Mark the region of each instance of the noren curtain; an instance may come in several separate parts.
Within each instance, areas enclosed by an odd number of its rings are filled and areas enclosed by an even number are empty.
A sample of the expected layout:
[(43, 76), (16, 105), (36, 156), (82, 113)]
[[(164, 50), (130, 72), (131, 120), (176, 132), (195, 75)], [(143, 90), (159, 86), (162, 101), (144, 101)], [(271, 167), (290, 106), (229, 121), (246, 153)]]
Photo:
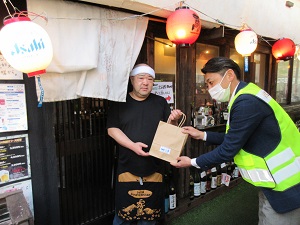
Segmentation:
[(44, 102), (49, 102), (67, 100), (83, 97), (102, 98), (111, 100), (125, 102), (126, 96), (129, 73), (134, 65), (140, 51), (145, 35), (148, 23), (148, 17), (131, 17), (132, 14), (117, 11), (83, 4), (63, 1), (49, 1), (27, 0), (28, 11), (47, 16), (48, 22), (38, 17), (32, 20), (44, 28), (47, 32), (52, 40), (54, 55), (52, 62), (46, 70), (48, 73), (40, 75), (40, 83), (36, 80), (37, 97), (40, 98), (42, 88), (44, 92)]

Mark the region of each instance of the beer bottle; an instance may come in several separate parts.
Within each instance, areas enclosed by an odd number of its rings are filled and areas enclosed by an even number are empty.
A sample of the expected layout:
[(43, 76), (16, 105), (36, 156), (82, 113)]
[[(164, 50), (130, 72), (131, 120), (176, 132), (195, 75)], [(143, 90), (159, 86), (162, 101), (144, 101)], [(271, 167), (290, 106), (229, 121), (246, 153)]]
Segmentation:
[(213, 167), (211, 170), (211, 189), (213, 190), (217, 188), (217, 172), (216, 167)]
[(231, 175), (232, 180), (236, 178), (234, 174), (235, 170), (235, 163), (234, 162), (230, 162), (231, 166), (231, 172), (232, 170)]
[(221, 177), (221, 182), (224, 186), (226, 183), (228, 174), (227, 173), (227, 166), (225, 162), (221, 164), (221, 175), (222, 179)]
[(169, 209), (169, 186), (168, 175), (166, 174), (164, 174), (164, 205), (165, 213), (168, 213)]
[(229, 161), (226, 165), (227, 170), (227, 174), (231, 177), (232, 177), (232, 173), (233, 173), (231, 164)]
[(201, 186), (200, 181), (200, 177), (198, 169), (195, 168), (194, 175), (194, 195), (195, 197), (199, 197), (201, 193), (200, 190), (200, 184)]
[(239, 176), (239, 171), (238, 167), (234, 162), (234, 169), (233, 174), (234, 178), (238, 178), (240, 175)]
[(228, 113), (229, 115), (228, 111), (227, 106), (223, 111), (224, 123), (227, 123), (228, 117)]
[(217, 187), (220, 187), (222, 182), (221, 183), (222, 177), (221, 172), (222, 174), (221, 170), (221, 166), (219, 165), (217, 165)]
[(224, 124), (225, 122), (224, 118), (223, 109), (221, 109), (220, 112), (220, 124)]
[(201, 194), (205, 194), (206, 192), (207, 180), (206, 171), (202, 171), (200, 177), (200, 190)]
[(194, 180), (192, 175), (190, 175), (189, 182), (189, 196), (190, 200), (193, 200), (194, 198)]
[(206, 184), (206, 192), (210, 192), (211, 188), (212, 175), (211, 170), (212, 169), (208, 169), (206, 172), (207, 183)]
[(174, 210), (176, 207), (177, 200), (176, 195), (176, 191), (175, 186), (172, 180), (170, 180), (169, 189), (169, 208), (170, 210)]
[(227, 170), (226, 163), (222, 163), (220, 167), (221, 167), (221, 173), (226, 173), (227, 175)]

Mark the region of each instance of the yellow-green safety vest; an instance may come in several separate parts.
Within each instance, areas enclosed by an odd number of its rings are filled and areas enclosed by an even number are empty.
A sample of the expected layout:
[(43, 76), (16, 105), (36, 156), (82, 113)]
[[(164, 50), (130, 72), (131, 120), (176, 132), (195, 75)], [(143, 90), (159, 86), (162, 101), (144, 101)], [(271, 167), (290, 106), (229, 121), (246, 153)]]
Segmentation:
[(250, 83), (240, 90), (237, 93), (230, 102), (228, 107), (229, 115), (226, 127), (226, 134), (229, 130), (230, 112), (231, 107), (237, 97), (243, 94), (251, 94), (266, 102), (272, 109), (280, 127), (281, 137), (280, 142), (276, 148), (264, 158), (258, 156), (247, 152), (245, 150), (241, 149), (234, 158), (234, 161), (239, 168), (241, 174), (244, 180), (256, 186), (270, 188), (276, 191), (283, 191), (300, 183), (300, 134), (294, 123), (282, 107), (266, 92), (254, 84)]

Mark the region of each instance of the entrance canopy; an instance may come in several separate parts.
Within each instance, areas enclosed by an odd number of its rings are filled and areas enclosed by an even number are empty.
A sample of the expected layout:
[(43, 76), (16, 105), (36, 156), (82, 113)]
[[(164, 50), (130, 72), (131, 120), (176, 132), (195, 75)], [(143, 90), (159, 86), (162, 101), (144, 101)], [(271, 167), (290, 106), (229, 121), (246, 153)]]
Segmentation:
[[(203, 0), (199, 1), (191, 0), (187, 0), (182, 4), (188, 6), (193, 10), (198, 13), (204, 28), (209, 28), (218, 27), (224, 25), (239, 30), (242, 26), (244, 22), (260, 36), (269, 37), (276, 40), (284, 37), (289, 38), (295, 42), (295, 44), (300, 44), (300, 34), (299, 30), (300, 18), (300, 0), (293, 0), (289, 1), (283, 0), (252, 0), (244, 1), (222, 0)], [(166, 18), (180, 5), (180, 1), (170, 0), (160, 1), (162, 0), (85, 0), (85, 2), (90, 2), (98, 4), (122, 8), (161, 17)]]

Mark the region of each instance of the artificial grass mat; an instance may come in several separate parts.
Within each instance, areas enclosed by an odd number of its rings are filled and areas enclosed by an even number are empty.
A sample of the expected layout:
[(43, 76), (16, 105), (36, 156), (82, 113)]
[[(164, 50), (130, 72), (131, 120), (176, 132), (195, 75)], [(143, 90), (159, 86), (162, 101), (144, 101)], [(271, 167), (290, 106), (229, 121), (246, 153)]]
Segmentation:
[(258, 193), (259, 189), (248, 183), (243, 180), (240, 184), (221, 195), (192, 209), (186, 213), (178, 217), (167, 223), (167, 225), (258, 225)]

